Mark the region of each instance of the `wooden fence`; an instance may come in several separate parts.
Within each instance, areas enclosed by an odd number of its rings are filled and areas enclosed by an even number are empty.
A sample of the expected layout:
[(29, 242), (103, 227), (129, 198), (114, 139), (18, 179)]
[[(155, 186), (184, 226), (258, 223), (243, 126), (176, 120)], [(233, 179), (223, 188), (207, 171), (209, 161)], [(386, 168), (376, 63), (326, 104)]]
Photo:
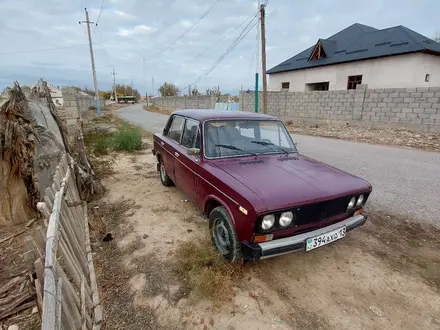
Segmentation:
[(37, 300), (42, 316), (42, 330), (74, 330), (78, 329), (99, 330), (101, 326), (102, 314), (91, 251), (86, 203), (82, 201), (76, 184), (75, 163), (69, 155), (65, 154), (56, 169), (52, 186), (45, 190), (44, 202), (38, 203), (37, 207), (45, 218), (45, 227), (39, 228), (35, 237), (26, 239), (27, 251), (25, 257), (28, 263), (28, 268), (36, 274), (35, 284), (37, 293)]

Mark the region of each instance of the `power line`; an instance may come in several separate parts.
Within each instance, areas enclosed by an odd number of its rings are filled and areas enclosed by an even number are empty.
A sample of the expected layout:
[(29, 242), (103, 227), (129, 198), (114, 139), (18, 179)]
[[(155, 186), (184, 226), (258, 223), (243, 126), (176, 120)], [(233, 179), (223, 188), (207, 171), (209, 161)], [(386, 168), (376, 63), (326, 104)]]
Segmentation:
[(62, 47), (49, 48), (32, 50), (22, 51), (14, 52), (10, 52), (0, 53), (0, 55), (12, 55), (30, 53), (37, 52), (50, 51), (63, 49), (67, 49), (86, 46), (89, 44), (80, 44), (78, 45), (74, 45)]
[(84, 0), (79, 0), (81, 1), (80, 10), (80, 20), (82, 17), (82, 11), (84, 7)]
[(157, 53), (150, 57), (150, 59), (151, 59), (163, 53), (170, 48), (180, 40), (196, 25), (209, 13), (220, 0), (217, 0), (214, 4), (209, 7), (207, 11), (198, 19), (197, 19), (195, 23), (191, 25), (188, 29), (175, 40), (170, 44), (161, 50)]
[(103, 53), (104, 53), (107, 60), (107, 64), (110, 66), (113, 66), (112, 61), (111, 62), (110, 57), (105, 49), (103, 40), (102, 39), (100, 31), (98, 28), (98, 26), (95, 26), (95, 30), (97, 33), (99, 39), (99, 43), (98, 43), (102, 48)]
[(194, 57), (190, 60), (185, 63), (187, 64), (193, 62), (193, 61), (201, 56), (211, 49), (221, 41), (227, 36), (234, 31), (240, 27), (246, 22), (250, 19), (254, 18), (256, 16), (255, 14), (251, 16), (245, 19), (245, 20), (235, 27), (229, 30), (220, 38), (206, 49)]
[[(247, 35), (256, 25), (258, 21), (256, 23), (255, 19), (252, 19), (245, 27), (240, 33), (239, 35), (220, 57), (216, 59), (209, 69), (203, 74), (193, 83), (190, 85), (197, 85), (197, 84), (202, 78), (206, 76), (216, 68), (230, 52), (235, 49), (235, 48)], [(251, 26), (250, 28), (248, 27)]]
[[(101, 6), (100, 9), (97, 20), (96, 21), (96, 25), (94, 26), (97, 26), (100, 19), (100, 17), (102, 13), (103, 9), (107, 2), (107, 0), (102, 0)], [(96, 28), (95, 29), (96, 31)]]

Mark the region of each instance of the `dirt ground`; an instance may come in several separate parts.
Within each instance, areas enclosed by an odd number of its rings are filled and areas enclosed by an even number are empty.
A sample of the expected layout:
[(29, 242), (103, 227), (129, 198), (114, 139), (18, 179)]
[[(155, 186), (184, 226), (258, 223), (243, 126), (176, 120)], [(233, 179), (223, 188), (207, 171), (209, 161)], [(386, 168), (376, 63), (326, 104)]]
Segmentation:
[(429, 151), (440, 151), (440, 133), (431, 133), (413, 132), (403, 129), (388, 128), (384, 129), (376, 127), (367, 127), (344, 125), (322, 125), (296, 124), (292, 121), (287, 121), (286, 125), (289, 131), (296, 134), (335, 138), (339, 139), (385, 145), (397, 146), (414, 148)]
[[(113, 240), (104, 243), (99, 236), (94, 245), (95, 259), (106, 318), (105, 329), (332, 329), (440, 329), (440, 250), (439, 229), (423, 228), (392, 216), (371, 211), (370, 221), (359, 230), (352, 232), (343, 240), (308, 253), (299, 252), (242, 266), (242, 275), (232, 287), (232, 300), (220, 302), (215, 297), (201, 296), (187, 288), (173, 271), (176, 252), (182, 242), (201, 241), (207, 238), (208, 226), (203, 216), (184, 194), (174, 187), (169, 188), (161, 186), (154, 158), (149, 148), (134, 155), (120, 154), (115, 157), (112, 175), (103, 182), (109, 193), (103, 199), (91, 205), (92, 210), (100, 205), (114, 205), (110, 212), (120, 212), (123, 220), (109, 225)], [(97, 236), (105, 234), (105, 229)]]

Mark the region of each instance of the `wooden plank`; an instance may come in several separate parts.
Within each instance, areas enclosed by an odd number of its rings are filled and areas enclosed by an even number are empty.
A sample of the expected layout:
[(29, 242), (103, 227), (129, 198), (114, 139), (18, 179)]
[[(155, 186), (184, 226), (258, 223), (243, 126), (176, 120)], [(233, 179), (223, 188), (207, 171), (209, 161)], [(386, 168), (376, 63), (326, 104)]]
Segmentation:
[(59, 330), (61, 330), (62, 326), (61, 325), (61, 318), (62, 310), (61, 312), (63, 300), (62, 293), (63, 280), (59, 277), (57, 280), (57, 295), (56, 299), (57, 299), (56, 319), (56, 328)]
[[(39, 280), (43, 288), (44, 288), (44, 269), (43, 260), (40, 256), (34, 263), (34, 265), (37, 277)], [(42, 289), (41, 294), (43, 297), (43, 291)]]
[(24, 244), (26, 251), (23, 256), (26, 262), (26, 265), (30, 274), (31, 274), (35, 271), (34, 264), (35, 260), (39, 257), (37, 257), (38, 253), (31, 237), (26, 237), (24, 243)]
[(65, 330), (77, 330), (77, 329), (74, 324), (74, 322), (71, 315), (71, 309), (67, 306), (68, 305), (63, 303), (61, 307), (62, 315), (61, 321), (62, 323), (62, 329)]
[[(70, 176), (68, 182), (68, 191), (66, 195), (69, 201), (73, 202), (80, 202), (80, 205), (79, 205), (75, 207), (69, 207), (70, 212), (74, 215), (73, 221), (75, 222), (75, 225), (79, 227), (81, 234), (82, 237), (84, 237), (83, 221), (82, 206), (82, 202), (75, 194), (73, 190), (76, 189), (76, 184), (73, 180), (72, 176)], [(81, 219), (80, 223), (78, 223), (77, 219)]]
[(53, 194), (50, 188), (46, 189), (49, 191), (45, 192), (44, 200), (50, 211), (53, 209), (53, 198), (51, 201), (51, 197)]
[(64, 193), (64, 186), (62, 186), (60, 191), (56, 193), (53, 206), (53, 210), (49, 220), (46, 239), (44, 278), (44, 288), (43, 305), (42, 328), (46, 330), (55, 330), (56, 318), (55, 320), (56, 312), (56, 291), (55, 268), (56, 255), (58, 242), (59, 220), (60, 215), (61, 199)]
[(43, 298), (43, 288), (39, 278), (38, 280), (38, 278), (34, 281), (35, 285), (36, 292), (37, 298), (37, 306), (41, 317), (42, 314)]
[(34, 239), (35, 243), (38, 248), (40, 252), (40, 256), (44, 254), (44, 250), (45, 244), (46, 235), (45, 231), (41, 226), (37, 228), (34, 235)]
[(63, 178), (61, 175), (61, 171), (59, 165), (56, 168), (55, 176), (54, 178), (52, 187), (53, 187), (57, 188), (55, 189), (60, 191)]
[(0, 295), (1, 295), (17, 285), (18, 285), (26, 279), (23, 277), (18, 276), (13, 278), (0, 288)]
[(79, 267), (66, 246), (67, 245), (63, 237), (62, 236), (60, 243), (60, 252), (64, 260), (64, 264), (66, 268), (67, 272), (73, 280), (75, 284), (79, 287), (80, 283), (80, 277), (81, 271)]
[(0, 244), (9, 240), (12, 238), (20, 235), (27, 231), (27, 228), (15, 234), (10, 235), (5, 238), (4, 238), (0, 240)]
[[(65, 292), (63, 296), (66, 297), (67, 304), (68, 302), (70, 307), (72, 309), (80, 310), (80, 299), (74, 288), (72, 284), (68, 279), (62, 268), (58, 263), (57, 266), (57, 273), (63, 280)], [(86, 289), (86, 305), (89, 310), (93, 310), (93, 304), (91, 298), (91, 294), (89, 297), (87, 294), (87, 287)], [(88, 318), (88, 323), (92, 323), (89, 315)]]
[(50, 215), (50, 212), (48, 207), (46, 203), (44, 202), (38, 202), (37, 204), (37, 208), (43, 216), (44, 218), (49, 219)]
[(80, 291), (81, 297), (81, 330), (87, 330), (86, 323), (86, 316), (85, 297), (85, 280), (84, 276), (82, 276), (81, 281), (81, 287)]
[(86, 259), (85, 239), (85, 235), (83, 232), (82, 228), (79, 228), (80, 224), (84, 224), (83, 217), (77, 218), (71, 211), (68, 207), (64, 200), (63, 202), (63, 211), (65, 216), (63, 219), (67, 226), (69, 230), (70, 235), (74, 236), (78, 244), (79, 250), (83, 259), (85, 265)]
[[(78, 241), (73, 229), (71, 228), (69, 223), (68, 218), (65, 214), (65, 210), (63, 210), (61, 217), (61, 223), (67, 239), (68, 245), (70, 246), (73, 253), (72, 256), (76, 257), (77, 264), (84, 273), (88, 276), (88, 269), (86, 265), (86, 256), (84, 252), (84, 248), (82, 247), (83, 243)], [(63, 202), (64, 206), (65, 204), (64, 200)]]
[(90, 239), (88, 223), (88, 218), (87, 211), (86, 202), (84, 202), (84, 208), (83, 206), (84, 214), (85, 241), (86, 247), (87, 255), (90, 277), (90, 282), (92, 293), (92, 298), (94, 306), (95, 306), (94, 311), (94, 326), (99, 326), (101, 323), (103, 318), (102, 313), (102, 308), (100, 304), (98, 289), (94, 267), (92, 257), (92, 253), (90, 243)]
[(27, 269), (29, 273), (29, 274), (33, 274), (35, 272), (34, 263), (35, 259), (35, 255), (34, 251), (26, 251), (23, 255), (23, 256), (25, 260)]

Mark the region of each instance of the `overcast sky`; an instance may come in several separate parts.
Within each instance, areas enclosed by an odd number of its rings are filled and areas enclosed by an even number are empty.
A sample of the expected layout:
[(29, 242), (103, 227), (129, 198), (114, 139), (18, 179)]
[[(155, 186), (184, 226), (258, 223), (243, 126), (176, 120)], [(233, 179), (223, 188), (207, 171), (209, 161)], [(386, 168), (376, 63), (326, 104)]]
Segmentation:
[[(92, 26), (98, 84), (100, 89), (110, 89), (112, 84), (111, 69), (115, 67), (117, 83), (133, 83), (141, 93), (152, 92), (152, 76), (156, 89), (165, 81), (172, 82), (181, 87), (193, 84), (210, 69), (213, 64), (238, 36), (247, 23), (246, 19), (256, 12), (257, 4), (255, 0), (210, 0), (104, 0), (105, 4), (97, 29)], [(34, 84), (41, 76), (55, 85), (93, 86), (89, 51), (85, 25), (77, 22), (84, 19), (84, 7), (87, 6), (92, 22), (97, 20), (103, 0), (0, 0), (0, 89), (17, 80), (22, 84)], [(269, 0), (267, 7), (267, 57), (268, 69), (316, 43), (319, 38), (325, 38), (356, 22), (379, 28), (403, 25), (428, 37), (433, 37), (440, 29), (438, 14), (440, 10), (440, 0), (429, 0)], [(222, 90), (236, 94), (242, 84), (245, 89), (252, 88), (255, 70), (256, 28), (253, 28), (237, 47), (211, 72), (197, 82), (198, 90), (203, 91), (208, 87), (219, 85)], [(176, 43), (177, 38), (196, 22), (215, 2), (213, 9)], [(146, 61), (145, 71), (142, 56)]]

